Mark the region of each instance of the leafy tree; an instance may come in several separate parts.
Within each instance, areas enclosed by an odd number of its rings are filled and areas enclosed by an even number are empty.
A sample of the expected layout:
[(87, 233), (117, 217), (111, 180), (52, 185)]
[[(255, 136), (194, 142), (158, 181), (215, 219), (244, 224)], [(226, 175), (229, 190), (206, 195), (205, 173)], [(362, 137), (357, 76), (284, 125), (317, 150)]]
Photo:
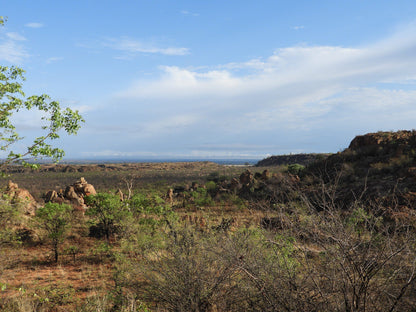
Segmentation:
[(59, 249), (60, 244), (64, 241), (69, 225), (71, 216), (71, 206), (66, 204), (50, 203), (46, 203), (44, 207), (39, 208), (36, 213), (35, 220), (38, 227), (46, 231), (47, 235), (51, 242), (51, 246), (54, 253), (54, 261), (58, 263)]
[[(53, 146), (50, 142), (60, 138), (59, 131), (64, 130), (68, 135), (76, 134), (84, 120), (77, 110), (65, 109), (61, 108), (59, 102), (55, 101), (51, 101), (49, 96), (45, 94), (26, 97), (22, 87), (22, 83), (25, 79), (24, 75), (25, 71), (19, 67), (13, 66), (9, 67), (0, 65), (0, 151), (7, 153), (7, 158), (0, 163), (0, 171), (3, 172), (8, 164), (15, 163), (21, 163), (28, 166), (36, 167), (38, 166), (27, 163), (28, 159), (38, 159), (44, 157), (49, 157), (58, 162), (64, 155), (64, 150)], [(42, 115), (39, 122), (43, 135), (34, 138), (25, 151), (18, 153), (11, 150), (11, 146), (24, 139), (17, 131), (14, 117), (18, 112), (23, 110), (34, 111), (39, 111)], [(4, 25), (5, 18), (0, 15), (0, 26)]]
[(116, 229), (122, 225), (122, 221), (126, 218), (131, 215), (129, 211), (124, 203), (120, 201), (120, 196), (106, 193), (99, 193), (93, 196), (88, 196), (85, 198), (85, 202), (89, 207), (86, 214), (95, 218), (99, 227), (101, 228), (108, 242), (111, 235), (115, 233)]

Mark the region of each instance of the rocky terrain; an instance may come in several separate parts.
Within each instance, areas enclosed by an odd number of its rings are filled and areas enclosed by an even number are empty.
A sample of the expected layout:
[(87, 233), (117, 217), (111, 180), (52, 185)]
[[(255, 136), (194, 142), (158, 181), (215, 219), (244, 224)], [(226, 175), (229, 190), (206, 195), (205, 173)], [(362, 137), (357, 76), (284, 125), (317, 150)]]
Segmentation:
[(372, 201), (384, 199), (391, 206), (414, 209), (416, 202), (416, 130), (411, 131), (383, 132), (371, 133), (355, 137), (344, 151), (330, 156), (326, 159), (310, 164), (302, 173), (302, 177), (308, 181), (318, 177), (326, 182), (337, 181), (340, 192), (339, 196), (340, 200), (348, 201), (348, 199), (357, 198), (361, 193), (365, 193), (365, 197)]

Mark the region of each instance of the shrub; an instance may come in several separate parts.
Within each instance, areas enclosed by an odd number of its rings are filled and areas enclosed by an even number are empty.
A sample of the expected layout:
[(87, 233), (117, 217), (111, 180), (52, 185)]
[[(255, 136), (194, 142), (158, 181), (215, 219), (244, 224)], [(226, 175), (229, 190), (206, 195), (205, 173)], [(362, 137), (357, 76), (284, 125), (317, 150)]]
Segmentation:
[(205, 186), (207, 191), (210, 192), (214, 192), (217, 188), (217, 184), (213, 181), (208, 181)]
[(231, 278), (237, 268), (233, 264), (224, 260), (219, 261), (218, 254), (221, 248), (222, 235), (210, 236), (205, 233), (198, 233), (187, 227), (179, 229), (172, 227), (172, 232), (165, 237), (166, 245), (164, 249), (146, 253), (145, 258), (137, 262), (146, 281), (146, 286), (137, 288), (137, 295), (150, 302), (155, 302), (163, 309), (170, 311), (210, 311), (215, 307), (222, 307), (229, 298)]
[(88, 196), (85, 198), (85, 202), (89, 207), (86, 213), (89, 216), (94, 217), (96, 224), (103, 233), (107, 241), (115, 234), (117, 230), (123, 227), (123, 221), (132, 215), (131, 214), (126, 205), (122, 202), (120, 200), (119, 196), (107, 193), (99, 193), (93, 196)]
[(301, 171), (305, 169), (306, 168), (302, 165), (298, 164), (290, 164), (287, 169), (288, 173), (295, 175), (299, 175)]
[(147, 195), (138, 193), (133, 196), (128, 202), (130, 208), (134, 213), (155, 214), (163, 214), (171, 210), (171, 208), (165, 205), (165, 201), (161, 197), (157, 195)]
[(195, 191), (190, 192), (190, 195), (193, 200), (194, 204), (199, 208), (200, 207), (204, 207), (209, 206), (213, 204), (213, 201), (210, 195), (207, 190), (208, 189), (203, 188), (199, 188)]

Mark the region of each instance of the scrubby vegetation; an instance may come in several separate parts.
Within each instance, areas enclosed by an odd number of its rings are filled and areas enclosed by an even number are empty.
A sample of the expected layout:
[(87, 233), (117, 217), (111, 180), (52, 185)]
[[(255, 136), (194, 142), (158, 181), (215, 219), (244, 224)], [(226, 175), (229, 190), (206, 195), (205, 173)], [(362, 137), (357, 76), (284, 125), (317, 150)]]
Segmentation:
[[(414, 191), (414, 178), (410, 173), (391, 183), (400, 172), (411, 172), (415, 163), (410, 137), (405, 146), (380, 141), (385, 153), (379, 151), (370, 158), (365, 143), (355, 143), (345, 151), (305, 167), (298, 164), (271, 168), (203, 166), (191, 165), (176, 172), (151, 169), (137, 173), (117, 171), (119, 184), (108, 187), (94, 185), (99, 193), (84, 198), (87, 209), (73, 208), (49, 203), (37, 209), (36, 216), (24, 215), (23, 203), (12, 203), (6, 196), (1, 201), (0, 306), (3, 311), (412, 311), (416, 303), (416, 215), (411, 197)], [(381, 181), (379, 169), (374, 170), (374, 164), (380, 163), (382, 158), (385, 165), (395, 169), (386, 171)], [(378, 192), (374, 191), (376, 176), (378, 180)], [(391, 144), (402, 149), (395, 153)], [(45, 221), (43, 226), (33, 220)], [(361, 173), (366, 165), (367, 174)], [(407, 161), (392, 161), (399, 158)]]

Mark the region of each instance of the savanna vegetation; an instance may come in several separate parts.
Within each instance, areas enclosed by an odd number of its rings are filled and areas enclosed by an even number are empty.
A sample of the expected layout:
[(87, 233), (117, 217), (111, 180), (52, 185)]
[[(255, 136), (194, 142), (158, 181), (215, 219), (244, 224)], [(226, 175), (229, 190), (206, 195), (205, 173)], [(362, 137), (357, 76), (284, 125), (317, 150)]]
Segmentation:
[[(52, 207), (59, 204), (47, 204), (38, 209), (35, 218), (21, 214), (23, 203), (11, 203), (3, 197), (0, 272), (1, 293), (0, 305), (4, 311), (412, 311), (416, 303), (416, 252), (415, 213), (411, 201), (403, 202), (413, 191), (409, 175), (390, 188), (390, 180), (395, 176), (384, 175), (385, 181), (379, 183), (378, 194), (371, 188), (380, 174), (370, 163), (368, 173), (361, 178), (350, 169), (362, 170), (367, 158), (360, 156), (362, 145), (306, 166), (296, 164), (274, 167), (226, 167), (209, 163), (173, 164), (142, 164), (139, 170), (87, 171), (81, 173), (106, 177), (108, 173), (117, 173), (117, 183), (108, 188), (104, 183), (96, 187), (98, 194), (85, 197), (85, 210)], [(404, 161), (400, 163), (390, 161), (385, 154), (378, 152), (386, 164), (382, 170), (390, 164), (397, 170), (411, 172), (415, 161), (409, 147), (409, 153), (402, 149)], [(70, 175), (79, 176), (80, 172), (56, 172), (51, 170), (32, 172), (32, 176), (42, 179)], [(28, 180), (27, 173), (13, 173), (13, 178), (21, 184)]]
[[(17, 311), (258, 311), (414, 311), (416, 304), (416, 215), (416, 131), (384, 132), (357, 137), (346, 150), (333, 155), (297, 156), (302, 163), (288, 163), (270, 168), (221, 166), (211, 163), (88, 165), (47, 165), (42, 168), (30, 162), (28, 158), (50, 157), (55, 160), (61, 159), (64, 152), (52, 144), (62, 130), (69, 134), (76, 134), (83, 120), (77, 111), (63, 109), (46, 95), (25, 97), (22, 87), (25, 72), (17, 67), (0, 66), (0, 148), (6, 155), (0, 166), (0, 171), (19, 184), (23, 191), (14, 183), (3, 180), (0, 201), (0, 311)], [(40, 121), (42, 134), (29, 143), (26, 150), (15, 152), (11, 148), (23, 139), (16, 131), (13, 115), (23, 110), (37, 110), (43, 114)], [(65, 198), (61, 189), (82, 176), (95, 185), (98, 193), (89, 186), (89, 193), (74, 201)], [(65, 193), (77, 195), (76, 185), (66, 189)], [(0, 25), (4, 25), (4, 18), (0, 16)]]

